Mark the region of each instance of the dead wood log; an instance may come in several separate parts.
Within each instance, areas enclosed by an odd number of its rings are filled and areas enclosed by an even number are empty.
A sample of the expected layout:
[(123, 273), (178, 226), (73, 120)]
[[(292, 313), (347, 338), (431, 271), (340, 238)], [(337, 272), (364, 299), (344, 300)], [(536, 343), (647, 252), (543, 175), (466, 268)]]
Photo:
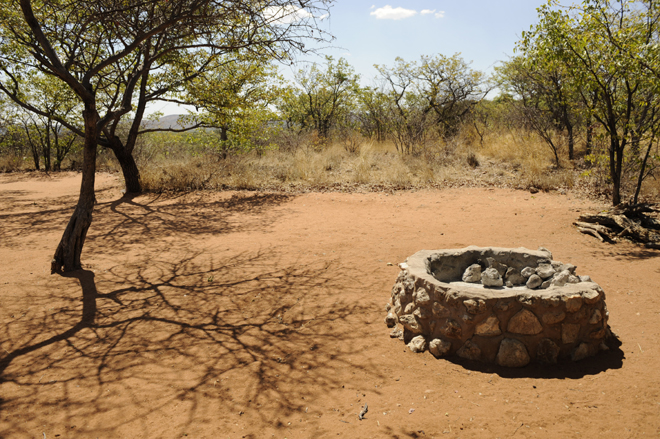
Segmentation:
[(580, 232), (592, 235), (602, 241), (606, 240), (612, 242), (623, 237), (635, 242), (651, 244), (654, 249), (656, 245), (660, 246), (660, 225), (660, 221), (648, 215), (660, 212), (656, 205), (646, 204), (622, 205), (596, 214), (581, 214), (575, 224)]

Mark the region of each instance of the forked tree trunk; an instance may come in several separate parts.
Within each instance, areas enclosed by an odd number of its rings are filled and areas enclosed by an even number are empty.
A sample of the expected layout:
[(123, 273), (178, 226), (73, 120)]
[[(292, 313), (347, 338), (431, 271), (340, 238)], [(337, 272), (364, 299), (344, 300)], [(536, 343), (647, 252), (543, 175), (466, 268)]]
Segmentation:
[(97, 112), (93, 110), (84, 111), (85, 127), (84, 151), (83, 160), (82, 179), (79, 199), (75, 211), (71, 217), (57, 248), (51, 264), (51, 273), (62, 271), (66, 272), (81, 269), (81, 254), (87, 233), (92, 221), (92, 216), (95, 200), (95, 172), (98, 132), (97, 123), (99, 118)]
[(132, 154), (126, 150), (126, 148), (119, 141), (119, 145), (115, 146), (114, 143), (111, 148), (121, 167), (125, 183), (127, 193), (137, 194), (142, 192), (139, 170)]

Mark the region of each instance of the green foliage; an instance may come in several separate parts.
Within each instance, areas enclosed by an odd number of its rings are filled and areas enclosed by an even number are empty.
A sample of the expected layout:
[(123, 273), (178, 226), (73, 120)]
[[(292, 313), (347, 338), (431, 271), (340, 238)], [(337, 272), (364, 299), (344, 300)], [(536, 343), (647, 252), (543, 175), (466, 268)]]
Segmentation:
[[(660, 98), (657, 77), (652, 73), (660, 70), (657, 54), (658, 36), (657, 28), (658, 10), (656, 3), (625, 0), (614, 2), (606, 0), (584, 0), (581, 6), (555, 10), (552, 1), (539, 8), (540, 23), (524, 34), (518, 48), (525, 57), (523, 61), (529, 69), (560, 73), (565, 83), (572, 84), (573, 95), (578, 97), (584, 107), (588, 118), (593, 118), (610, 139), (607, 149), (609, 173), (612, 184), (612, 200), (615, 205), (622, 201), (621, 192), (626, 162), (637, 162), (638, 180), (634, 197), (636, 202), (645, 174), (650, 152), (656, 140), (660, 118)], [(562, 102), (555, 97), (555, 102)]]
[(424, 147), (426, 143), (438, 136), (446, 138), (456, 135), (460, 127), (473, 107), (484, 97), (487, 92), (483, 73), (471, 70), (458, 53), (449, 58), (439, 54), (434, 57), (422, 56), (419, 66), (416, 62), (407, 62), (401, 58), (397, 58), (393, 67), (376, 66), (383, 84), (383, 89), (387, 102), (386, 107), (387, 131), (390, 138), (395, 144), (400, 152), (413, 153)]
[(309, 130), (316, 130), (321, 138), (326, 139), (330, 134), (331, 130), (352, 123), (357, 105), (357, 98), (359, 91), (359, 77), (345, 59), (341, 58), (336, 63), (333, 58), (328, 56), (326, 60), (325, 69), (315, 63), (309, 67), (298, 71), (295, 76), (296, 83), (281, 90), (282, 95), (278, 105), (278, 109), (289, 126), (300, 131)]

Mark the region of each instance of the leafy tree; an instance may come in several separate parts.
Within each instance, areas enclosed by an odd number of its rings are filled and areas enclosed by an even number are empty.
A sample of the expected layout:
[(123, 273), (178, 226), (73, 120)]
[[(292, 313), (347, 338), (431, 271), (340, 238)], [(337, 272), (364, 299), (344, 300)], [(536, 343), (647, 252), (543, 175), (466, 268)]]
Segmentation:
[(431, 108), (427, 104), (424, 98), (417, 93), (416, 70), (414, 63), (408, 63), (397, 56), (394, 67), (390, 68), (383, 66), (375, 66), (381, 77), (388, 102), (386, 115), (388, 134), (399, 152), (409, 154), (415, 152), (426, 143), (429, 133), (429, 129), (433, 124), (430, 112)]
[(198, 112), (187, 117), (191, 126), (202, 125), (208, 127), (215, 127), (219, 130), (218, 148), (223, 159), (232, 152), (255, 149), (259, 150), (269, 141), (264, 136), (267, 132), (263, 127), (276, 118), (271, 106), (275, 104), (279, 96), (277, 92), (281, 79), (277, 74), (277, 69), (268, 56), (250, 56), (241, 58), (217, 58), (207, 70), (188, 83), (180, 98), (182, 102), (194, 102)]
[(351, 115), (356, 106), (355, 98), (359, 87), (358, 83), (359, 77), (345, 59), (341, 58), (335, 63), (333, 58), (328, 56), (326, 60), (325, 70), (315, 63), (307, 68), (300, 69), (295, 75), (296, 85), (284, 90), (279, 109), (283, 116), (290, 125), (295, 125), (301, 130), (312, 129), (317, 131), (320, 137), (327, 138), (331, 130)]
[(64, 127), (59, 120), (66, 120), (70, 123), (74, 123), (80, 104), (74, 93), (60, 81), (48, 76), (34, 72), (23, 79), (29, 85), (23, 98), (31, 106), (40, 110), (39, 114), (28, 111), (17, 105), (14, 122), (22, 127), (23, 137), (29, 146), (32, 153), (35, 169), (40, 170), (40, 160), (43, 159), (43, 167), (46, 172), (53, 170), (59, 171), (64, 158), (69, 154), (79, 138), (77, 134)]
[[(651, 78), (652, 69), (644, 68), (629, 53), (643, 53), (648, 46), (658, 45), (654, 35), (644, 32), (646, 15), (640, 6), (646, 2), (622, 0), (618, 2), (585, 0), (580, 7), (572, 7), (567, 10), (555, 10), (550, 3), (539, 8), (540, 22), (522, 37), (521, 46), (525, 52), (535, 52), (541, 57), (563, 65), (572, 79), (576, 81), (581, 99), (591, 116), (609, 138), (607, 151), (610, 177), (612, 184), (612, 203), (617, 206), (622, 200), (621, 192), (626, 155), (631, 152), (635, 155), (637, 147), (643, 141), (650, 147), (655, 140), (657, 117), (658, 94), (657, 78)], [(612, 42), (610, 34), (619, 36), (621, 45), (625, 44), (625, 50), (618, 49)], [(640, 163), (641, 173), (645, 173), (645, 163)], [(649, 58), (649, 64), (656, 62), (657, 58)]]
[(433, 57), (427, 56), (422, 56), (418, 67), (413, 70), (413, 74), (417, 82), (417, 92), (426, 102), (429, 108), (435, 113), (437, 123), (440, 127), (440, 132), (443, 137), (448, 137), (456, 134), (465, 117), (481, 99), (485, 97), (491, 89), (486, 85), (485, 75), (481, 72), (470, 69), (469, 64), (457, 53), (450, 57), (439, 54)]
[(511, 59), (496, 69), (498, 82), (504, 91), (511, 93), (516, 96), (520, 113), (532, 129), (543, 139), (553, 152), (555, 158), (556, 166), (560, 167), (559, 151), (560, 147), (559, 143), (565, 130), (568, 140), (568, 157), (571, 161), (574, 157), (575, 129), (580, 120), (580, 113), (584, 108), (580, 103), (576, 85), (571, 80), (571, 76), (561, 63), (552, 62), (544, 58), (539, 59), (533, 50)]
[[(252, 46), (271, 47), (275, 50), (298, 50), (304, 47), (300, 38), (310, 36), (315, 28), (313, 14), (295, 21), (283, 20), (287, 12), (326, 5), (325, 0), (268, 0), (256, 2), (249, 0), (86, 0), (82, 1), (38, 0), (0, 0), (0, 67), (3, 73), (0, 79), (0, 89), (20, 105), (38, 114), (40, 110), (23, 101), (22, 78), (31, 71), (39, 71), (63, 82), (75, 93), (81, 103), (84, 134), (82, 180), (79, 200), (55, 253), (51, 267), (52, 271), (80, 269), (80, 258), (86, 235), (92, 221), (97, 146), (103, 134), (111, 142), (119, 145), (111, 127), (117, 127), (120, 119), (132, 111), (136, 94), (145, 95), (149, 89), (150, 73), (173, 74), (172, 84), (190, 77), (178, 68), (177, 60), (194, 58), (190, 65), (204, 67), (204, 61), (196, 61), (211, 54), (221, 54)], [(142, 118), (147, 100), (138, 99), (135, 118)], [(166, 87), (161, 96), (171, 91), (172, 87)], [(61, 120), (62, 124), (74, 130), (67, 121)]]

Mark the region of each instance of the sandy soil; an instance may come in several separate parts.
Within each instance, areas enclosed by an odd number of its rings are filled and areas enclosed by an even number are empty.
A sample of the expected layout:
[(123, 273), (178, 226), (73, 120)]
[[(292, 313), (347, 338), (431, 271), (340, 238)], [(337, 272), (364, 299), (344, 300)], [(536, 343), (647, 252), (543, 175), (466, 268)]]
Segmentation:
[[(393, 193), (319, 193), (288, 195), (243, 192), (195, 193), (173, 196), (146, 195), (122, 200), (117, 176), (98, 175), (98, 203), (83, 255), (84, 270), (63, 276), (49, 274), (49, 262), (77, 197), (79, 174), (38, 175), (0, 175), (0, 438), (316, 438), (323, 437), (382, 438), (509, 437), (624, 438), (660, 436), (660, 253), (628, 244), (608, 245), (577, 232), (571, 224), (579, 213), (599, 206), (570, 194), (549, 194), (493, 189), (460, 189)], [(459, 248), (470, 245), (537, 248), (542, 245), (553, 251), (555, 259), (577, 264), (579, 273), (588, 274), (606, 290), (611, 326), (621, 340), (608, 352), (582, 362), (510, 370), (409, 352), (400, 340), (390, 339), (384, 322), (385, 307), (401, 261), (420, 249)], [(370, 409), (363, 421), (356, 416), (365, 402)]]

